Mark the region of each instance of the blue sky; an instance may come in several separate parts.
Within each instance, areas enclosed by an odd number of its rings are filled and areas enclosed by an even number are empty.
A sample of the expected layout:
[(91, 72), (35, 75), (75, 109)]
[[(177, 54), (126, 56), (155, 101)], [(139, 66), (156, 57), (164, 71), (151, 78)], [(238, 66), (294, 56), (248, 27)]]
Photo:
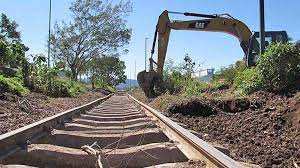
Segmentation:
[[(126, 55), (122, 55), (121, 59), (125, 61), (127, 66), (126, 73), (130, 78), (134, 78), (134, 63), (136, 60), (137, 72), (143, 70), (144, 66), (144, 39), (148, 36), (148, 56), (150, 56), (150, 50), (152, 43), (153, 35), (158, 16), (164, 10), (183, 12), (193, 12), (209, 14), (214, 14), (227, 13), (244, 22), (249, 26), (251, 30), (256, 31), (259, 29), (259, 17), (258, 4), (259, 0), (189, 0), (132, 0), (133, 6), (133, 12), (128, 18), (128, 24), (133, 30), (133, 35), (129, 47), (130, 52)], [(233, 63), (237, 60), (242, 59), (243, 53), (239, 45), (238, 40), (229, 35), (221, 33), (182, 31), (172, 31), (167, 55), (167, 59), (172, 59), (178, 63), (182, 61), (185, 53), (189, 53), (192, 58), (198, 63), (203, 62), (202, 68), (219, 68)], [(24, 42), (31, 50), (26, 54), (37, 53), (47, 53), (46, 43), (48, 32), (48, 10), (49, 0), (0, 0), (0, 13), (5, 13), (19, 24), (19, 29), (22, 33), (22, 38)], [(266, 20), (266, 30), (286, 30), (291, 37), (295, 40), (300, 39), (300, 23), (298, 19), (300, 12), (299, 8), (300, 4), (300, 0), (288, 0), (284, 1), (276, 0), (266, 0), (265, 4)], [(70, 14), (68, 10), (71, 0), (52, 0), (53, 6), (52, 14), (53, 25), (56, 20), (59, 24), (63, 20), (68, 20)], [(171, 15), (170, 18), (179, 20), (194, 19), (190, 17)]]

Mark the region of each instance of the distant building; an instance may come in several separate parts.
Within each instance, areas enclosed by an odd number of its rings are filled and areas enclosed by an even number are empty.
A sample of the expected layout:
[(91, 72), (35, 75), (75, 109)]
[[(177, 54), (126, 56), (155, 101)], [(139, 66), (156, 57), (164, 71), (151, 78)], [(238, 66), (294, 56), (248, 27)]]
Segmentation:
[(197, 78), (203, 81), (207, 82), (212, 80), (215, 70), (213, 67), (212, 69), (208, 69), (202, 70), (199, 71), (194, 73), (193, 76), (193, 78)]

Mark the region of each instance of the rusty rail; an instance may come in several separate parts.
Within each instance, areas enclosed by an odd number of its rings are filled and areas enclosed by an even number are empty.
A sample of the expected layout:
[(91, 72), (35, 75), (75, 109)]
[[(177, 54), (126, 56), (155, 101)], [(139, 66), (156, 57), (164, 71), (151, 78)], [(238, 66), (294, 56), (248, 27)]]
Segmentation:
[[(180, 126), (156, 110), (143, 103), (136, 99), (131, 95), (127, 94), (128, 97), (154, 122), (170, 140), (174, 141), (178, 148), (188, 159), (198, 161), (198, 160), (205, 161), (207, 167), (221, 167), (223, 168), (228, 167), (232, 168), (241, 167), (248, 167), (241, 163), (234, 160), (221, 152), (206, 142), (202, 140), (193, 134), (189, 131)], [(2, 135), (0, 135), (0, 161), (4, 158), (11, 155), (15, 153), (24, 147), (31, 143), (29, 142), (44, 136), (46, 136), (53, 127), (59, 126), (67, 121), (70, 121), (73, 117), (93, 108), (96, 104), (97, 105), (111, 97), (112, 95), (107, 96), (96, 100), (92, 102), (58, 114), (51, 117), (46, 118), (42, 120), (29, 125), (10, 132)]]
[(163, 130), (163, 131), (169, 138), (179, 142), (179, 147), (182, 151), (189, 159), (194, 160), (205, 160), (207, 167), (211, 167), (232, 168), (243, 167), (242, 165), (226, 155), (221, 152), (206, 142), (202, 140), (187, 130), (183, 128), (156, 110), (134, 98), (134, 97), (129, 94), (127, 95), (136, 102), (147, 115), (157, 120), (159, 125)]
[(47, 134), (51, 129), (51, 128), (64, 123), (65, 120), (69, 120), (73, 118), (72, 117), (92, 108), (112, 96), (114, 94), (111, 94), (107, 96), (96, 100), (81, 106), (76, 107), (72, 109), (68, 110), (47, 118), (20, 128), (10, 132), (0, 135), (0, 160), (1, 160), (11, 154), (12, 154), (21, 149), (33, 140), (41, 137)]

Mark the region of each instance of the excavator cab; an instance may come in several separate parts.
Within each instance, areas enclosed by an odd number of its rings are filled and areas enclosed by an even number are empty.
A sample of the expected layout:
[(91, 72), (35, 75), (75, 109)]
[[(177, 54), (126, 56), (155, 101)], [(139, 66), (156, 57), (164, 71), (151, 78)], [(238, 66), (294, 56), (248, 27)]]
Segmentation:
[[(246, 62), (248, 67), (250, 67), (254, 66), (258, 63), (259, 57), (259, 51), (258, 51), (260, 44), (259, 36), (259, 32), (254, 32), (251, 37), (250, 43), (247, 54), (246, 55)], [(265, 47), (267, 47), (272, 43), (276, 42), (287, 43), (288, 41), (288, 36), (286, 31), (269, 31), (265, 32)]]
[[(183, 30), (198, 31), (217, 32), (221, 32), (229, 34), (235, 37), (239, 40), (241, 47), (245, 54), (247, 66), (251, 67), (256, 65), (258, 60), (259, 46), (259, 32), (252, 33), (246, 24), (238, 20), (227, 14), (216, 15), (212, 15), (193, 13), (186, 12), (184, 13), (176, 12), (164, 11), (159, 17), (155, 32), (154, 37), (151, 53), (150, 63), (150, 67), (149, 71), (143, 71), (138, 74), (137, 79), (140, 86), (144, 92), (146, 96), (150, 98), (155, 97), (159, 94), (163, 77), (163, 69), (171, 30)], [(287, 33), (284, 31), (267, 31), (266, 34), (267, 43), (278, 42), (288, 42)], [(180, 20), (170, 20), (169, 13), (202, 18), (203, 19), (189, 20), (182, 21)], [(159, 43), (157, 47), (158, 51), (157, 62), (153, 58), (156, 42)]]

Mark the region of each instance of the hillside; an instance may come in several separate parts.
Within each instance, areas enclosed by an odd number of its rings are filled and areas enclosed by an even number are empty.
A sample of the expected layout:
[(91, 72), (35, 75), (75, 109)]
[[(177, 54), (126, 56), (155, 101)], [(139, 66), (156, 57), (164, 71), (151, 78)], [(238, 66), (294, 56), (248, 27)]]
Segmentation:
[(138, 86), (138, 84), (137, 80), (131, 79), (126, 79), (125, 83), (122, 83), (116, 86), (117, 89), (120, 90), (128, 90), (128, 89), (133, 87)]

